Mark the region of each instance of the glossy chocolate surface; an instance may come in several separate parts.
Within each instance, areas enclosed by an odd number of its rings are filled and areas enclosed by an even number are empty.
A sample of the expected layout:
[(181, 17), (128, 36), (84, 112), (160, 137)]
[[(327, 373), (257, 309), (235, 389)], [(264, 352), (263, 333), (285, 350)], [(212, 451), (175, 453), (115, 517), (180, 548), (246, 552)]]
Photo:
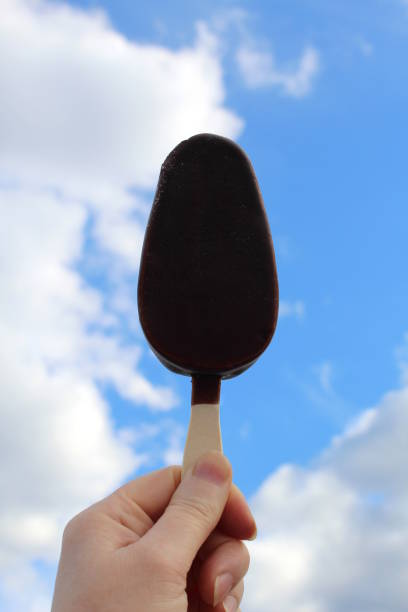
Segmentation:
[(138, 287), (138, 300), (140, 321), (148, 342), (161, 361), (172, 370), (185, 374), (218, 374), (225, 378), (238, 374), (251, 365), (267, 347), (275, 330), (278, 312), (278, 284), (273, 246), (262, 198), (251, 163), (240, 147), (230, 140), (210, 134), (199, 134), (179, 144), (169, 155), (163, 164), (144, 240)]

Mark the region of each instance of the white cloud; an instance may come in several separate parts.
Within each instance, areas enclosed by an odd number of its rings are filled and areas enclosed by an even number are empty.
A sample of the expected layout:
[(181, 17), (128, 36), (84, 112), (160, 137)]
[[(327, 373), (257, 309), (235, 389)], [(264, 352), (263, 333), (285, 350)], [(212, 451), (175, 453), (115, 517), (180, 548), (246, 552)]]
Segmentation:
[(121, 345), (115, 313), (105, 311), (102, 293), (87, 285), (75, 267), (83, 246), (86, 210), (77, 202), (56, 197), (46, 191), (38, 192), (11, 188), (0, 191), (3, 214), (3, 220), (0, 250), (1, 256), (2, 291), (4, 307), (1, 321), (3, 344), (17, 363), (25, 364), (29, 367), (45, 366), (47, 374), (55, 375), (68, 371), (95, 381), (104, 381), (114, 384), (124, 397), (160, 408), (169, 408), (175, 402), (169, 390), (157, 390), (136, 371), (141, 349)]
[(268, 478), (254, 497), (252, 505), (257, 518), (259, 537), (251, 546), (252, 560), (250, 574), (247, 581), (245, 610), (260, 612), (280, 609), (289, 612), (385, 612), (404, 612), (408, 599), (408, 479), (406, 467), (408, 460), (408, 387), (385, 395), (378, 406), (362, 413), (309, 468), (304, 469), (291, 465), (283, 466)]
[(183, 456), (183, 442), (185, 438), (186, 433), (183, 427), (173, 425), (171, 428), (169, 437), (168, 442), (164, 450), (163, 455), (163, 463), (166, 465), (182, 464)]
[[(225, 94), (216, 38), (200, 23), (194, 45), (174, 51), (160, 46), (136, 44), (115, 31), (101, 11), (87, 12), (64, 4), (39, 0), (0, 0), (0, 89), (2, 93), (0, 123), (2, 142), (0, 149), (0, 266), (1, 282), (0, 411), (0, 602), (9, 611), (44, 612), (49, 608), (49, 594), (31, 561), (56, 559), (62, 527), (70, 515), (111, 490), (150, 457), (132, 431), (117, 431), (101, 388), (111, 386), (124, 398), (154, 410), (169, 410), (177, 400), (171, 389), (154, 385), (140, 371), (141, 347), (134, 344), (141, 335), (135, 312), (136, 275), (148, 207), (142, 194), (153, 187), (164, 155), (183, 138), (199, 131), (214, 131), (235, 138), (242, 127), (242, 120), (224, 105)], [(165, 460), (179, 459), (180, 431), (165, 424)]]
[(2, 581), (0, 595), (0, 610), (7, 612), (48, 612), (51, 608), (51, 594), (46, 580), (42, 579), (34, 569), (28, 566), (22, 567), (21, 564), (17, 566), (10, 564), (2, 574)]
[(321, 67), (320, 55), (317, 49), (310, 45), (306, 46), (298, 59), (279, 65), (270, 49), (269, 42), (260, 32), (260, 28), (254, 29), (254, 21), (257, 17), (254, 13), (238, 7), (233, 7), (226, 9), (221, 9), (214, 17), (212, 21), (213, 30), (220, 33), (220, 38), (224, 41), (223, 48), (225, 53), (229, 53), (229, 47), (235, 47), (234, 59), (246, 85), (250, 88), (266, 87), (271, 86), (280, 89), (285, 95), (300, 98), (310, 93), (315, 79)]
[(25, 2), (14, 0), (10, 3), (3, 0), (0, 34), (3, 52), (0, 56), (1, 89), (13, 103), (5, 104), (1, 117), (2, 144), (0, 161), (4, 170), (30, 180), (54, 184), (82, 198), (86, 195), (105, 206), (113, 196), (123, 196), (114, 204), (118, 210), (127, 203), (123, 194), (116, 194), (112, 189), (135, 186), (153, 187), (163, 158), (179, 140), (196, 132), (209, 130), (236, 136), (242, 127), (241, 119), (223, 106), (224, 90), (215, 39), (208, 32), (204, 24), (198, 25), (196, 46), (173, 51), (162, 47), (132, 43), (112, 29), (103, 13), (87, 13), (61, 5), (35, 1)]
[(210, 29), (219, 35), (221, 51), (226, 55), (233, 54), (233, 60), (236, 64), (246, 85), (250, 88), (269, 87), (275, 87), (288, 96), (300, 98), (310, 93), (321, 67), (320, 54), (318, 50), (311, 45), (306, 46), (298, 59), (279, 64), (270, 48), (269, 41), (260, 32), (260, 28), (254, 28), (254, 22), (257, 18), (257, 14), (239, 7), (232, 7), (225, 9), (221, 9), (213, 16)]
[(303, 318), (305, 314), (305, 303), (301, 300), (297, 300), (292, 302), (285, 300), (280, 300), (279, 305), (279, 317), (289, 317), (293, 316), (299, 319)]
[(312, 47), (305, 48), (298, 62), (297, 67), (290, 66), (281, 68), (277, 66), (275, 58), (271, 52), (259, 48), (253, 44), (248, 45), (244, 44), (237, 50), (237, 61), (243, 77), (248, 87), (254, 88), (268, 86), (274, 86), (280, 88), (283, 93), (289, 96), (300, 98), (310, 93), (315, 78), (320, 68), (320, 62), (318, 50)]
[[(84, 211), (75, 202), (63, 201), (46, 193), (31, 194), (17, 189), (1, 191), (2, 225), (0, 245), (2, 316), (0, 326), (2, 341), (0, 349), (0, 385), (2, 389), (0, 408), (0, 485), (3, 491), (0, 503), (0, 539), (2, 543), (0, 565), (4, 567), (14, 558), (55, 554), (62, 522), (77, 508), (104, 493), (138, 465), (139, 460), (129, 446), (122, 443), (112, 429), (108, 409), (97, 387), (98, 380), (112, 382), (123, 395), (161, 406), (170, 401), (169, 390), (154, 389), (135, 369), (137, 358), (130, 349), (120, 347), (118, 336), (104, 337), (105, 315), (100, 294), (85, 284), (73, 267), (81, 249), (81, 232), (85, 219)], [(87, 331), (92, 323), (96, 331)]]
[(76, 199), (85, 200), (94, 213), (95, 235), (105, 248), (122, 257), (133, 271), (137, 265), (147, 208), (128, 191), (132, 187), (153, 188), (163, 158), (177, 142), (197, 132), (211, 131), (235, 138), (242, 128), (242, 120), (224, 106), (225, 94), (216, 40), (203, 23), (197, 25), (196, 45), (174, 51), (163, 47), (130, 42), (112, 28), (103, 12), (84, 12), (59, 3), (48, 4), (42, 0), (2, 0), (0, 28), (0, 90), (8, 93), (2, 101), (0, 165), (4, 177), (18, 180), (30, 185), (51, 186)]

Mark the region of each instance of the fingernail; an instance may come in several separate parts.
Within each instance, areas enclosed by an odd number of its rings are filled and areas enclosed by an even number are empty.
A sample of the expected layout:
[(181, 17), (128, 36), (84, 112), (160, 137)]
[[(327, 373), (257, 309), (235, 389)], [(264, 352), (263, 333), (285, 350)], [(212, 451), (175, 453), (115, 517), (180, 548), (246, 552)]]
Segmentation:
[(233, 586), (233, 577), (230, 573), (226, 572), (217, 577), (215, 581), (214, 592), (214, 598), (213, 605), (214, 607), (228, 595), (231, 590)]
[(237, 612), (238, 604), (237, 600), (232, 596), (228, 596), (223, 602), (223, 605), (225, 612)]
[(218, 451), (214, 451), (205, 455), (198, 460), (194, 467), (193, 472), (194, 476), (211, 482), (219, 486), (224, 485), (229, 479), (231, 475), (231, 468), (227, 459)]

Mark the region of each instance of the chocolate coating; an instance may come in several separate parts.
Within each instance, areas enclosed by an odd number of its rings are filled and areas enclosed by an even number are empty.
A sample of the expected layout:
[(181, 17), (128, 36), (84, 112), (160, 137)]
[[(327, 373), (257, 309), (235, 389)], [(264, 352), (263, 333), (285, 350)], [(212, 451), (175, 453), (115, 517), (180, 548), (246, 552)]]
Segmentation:
[(218, 374), (224, 378), (237, 375), (251, 365), (267, 347), (275, 330), (278, 312), (278, 286), (274, 252), (266, 214), (256, 178), (250, 162), (242, 149), (229, 139), (210, 134), (199, 134), (179, 144), (169, 155), (163, 164), (144, 240), (138, 287), (138, 301), (140, 321), (148, 342), (161, 361), (172, 370), (185, 374)]
[(206, 375), (194, 374), (192, 377), (192, 387), (191, 404), (220, 404), (221, 377), (218, 375)]

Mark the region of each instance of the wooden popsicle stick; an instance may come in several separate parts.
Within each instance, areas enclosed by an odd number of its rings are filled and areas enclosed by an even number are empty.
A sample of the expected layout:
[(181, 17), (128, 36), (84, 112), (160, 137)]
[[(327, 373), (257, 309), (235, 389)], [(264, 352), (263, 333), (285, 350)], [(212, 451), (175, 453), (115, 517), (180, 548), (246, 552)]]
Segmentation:
[(198, 458), (203, 454), (209, 451), (214, 450), (222, 452), (222, 444), (220, 424), (220, 418), (219, 403), (215, 404), (201, 403), (203, 404), (192, 404), (191, 409), (191, 414), (188, 432), (184, 452), (182, 471), (182, 478), (189, 468), (193, 466)]

